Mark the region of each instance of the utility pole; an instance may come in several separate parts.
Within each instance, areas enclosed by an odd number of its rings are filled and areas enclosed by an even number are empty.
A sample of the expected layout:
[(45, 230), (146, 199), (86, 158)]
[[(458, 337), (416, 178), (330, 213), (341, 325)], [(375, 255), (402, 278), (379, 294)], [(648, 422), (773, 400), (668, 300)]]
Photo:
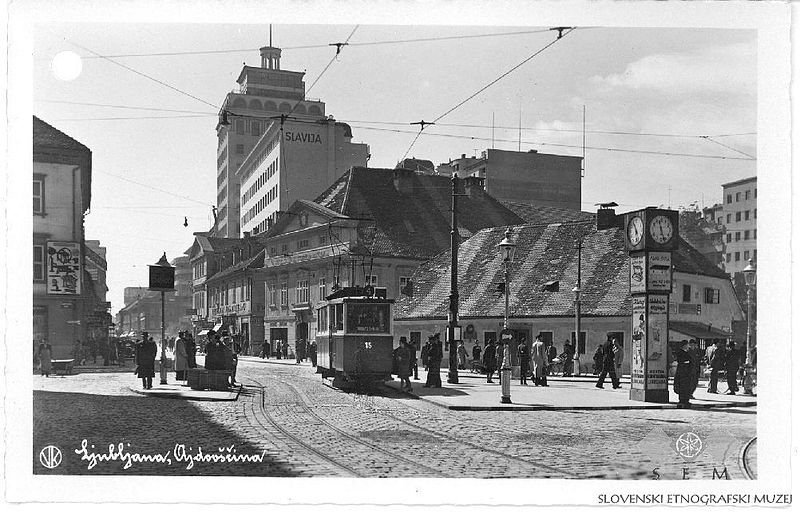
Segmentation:
[(451, 222), (451, 235), (450, 239), (451, 253), (451, 278), (449, 302), (449, 317), (447, 337), (449, 350), (449, 366), (447, 382), (453, 384), (459, 384), (457, 364), (457, 341), (461, 339), (461, 333), (458, 324), (459, 297), (458, 290), (458, 251), (457, 198), (459, 195), (457, 191), (458, 183), (458, 174), (454, 173), (452, 179), (451, 209), (452, 213)]
[(577, 278), (576, 287), (572, 290), (575, 294), (575, 332), (574, 361), (578, 362), (579, 367), (579, 348), (581, 328), (581, 304), (580, 300), (581, 286), (581, 264), (582, 242), (582, 238), (580, 238), (578, 242), (578, 255)]

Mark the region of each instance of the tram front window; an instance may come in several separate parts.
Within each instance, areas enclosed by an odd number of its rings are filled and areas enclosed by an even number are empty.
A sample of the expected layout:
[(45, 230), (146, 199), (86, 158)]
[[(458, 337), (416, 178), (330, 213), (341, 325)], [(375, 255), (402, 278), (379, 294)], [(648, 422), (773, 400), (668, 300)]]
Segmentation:
[(348, 333), (390, 333), (389, 305), (385, 304), (348, 304), (347, 319)]
[(333, 321), (334, 331), (343, 331), (344, 327), (343, 326), (343, 304), (336, 304), (333, 308)]

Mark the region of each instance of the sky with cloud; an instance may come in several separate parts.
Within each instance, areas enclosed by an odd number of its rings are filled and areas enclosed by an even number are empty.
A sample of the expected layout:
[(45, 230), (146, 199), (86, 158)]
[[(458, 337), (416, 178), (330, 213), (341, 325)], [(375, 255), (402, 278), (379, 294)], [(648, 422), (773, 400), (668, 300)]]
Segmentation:
[[(721, 184), (756, 174), (757, 48), (756, 31), (715, 29), (582, 28), (569, 33), (533, 58), (529, 58), (557, 38), (546, 26), (415, 26), (361, 25), (324, 73), (335, 52), (329, 43), (345, 41), (355, 25), (334, 25), (276, 25), (273, 30), (274, 44), (283, 48), (282, 69), (306, 71), (308, 96), (323, 99), (328, 113), (353, 126), (354, 141), (370, 144), (372, 167), (393, 167), (405, 154), (439, 163), (493, 147), (501, 149), (582, 155), (583, 106), (586, 110), (586, 172), (583, 184), (583, 210), (593, 210), (596, 202), (617, 201), (622, 212), (649, 205), (680, 206), (695, 202), (707, 206), (721, 201)], [(165, 251), (170, 258), (180, 255), (193, 241), (191, 233), (208, 229), (216, 192), (216, 112), (244, 64), (259, 65), (258, 47), (268, 44), (268, 26), (247, 24), (142, 24), (110, 23), (52, 23), (36, 25), (33, 51), (33, 113), (83, 143), (93, 151), (93, 208), (86, 221), (87, 238), (98, 238), (108, 247), (110, 299), (120, 308), (123, 287), (143, 284), (147, 267)], [(81, 74), (70, 82), (53, 76), (52, 57), (67, 49), (83, 57)], [(420, 120), (438, 120), (412, 145)], [(461, 105), (464, 100), (530, 57), (517, 69)], [(669, 153), (709, 156), (714, 158), (678, 156)], [(219, 53), (155, 54), (208, 51)]]

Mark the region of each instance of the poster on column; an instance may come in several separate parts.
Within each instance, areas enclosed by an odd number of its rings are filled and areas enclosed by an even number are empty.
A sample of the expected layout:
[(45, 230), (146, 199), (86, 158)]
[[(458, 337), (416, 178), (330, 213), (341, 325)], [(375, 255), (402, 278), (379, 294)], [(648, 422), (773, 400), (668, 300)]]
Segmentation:
[(646, 292), (645, 273), (645, 254), (635, 255), (630, 257), (630, 292), (633, 294)]
[(668, 295), (652, 295), (648, 297), (647, 334), (647, 389), (666, 389), (668, 378), (667, 371), (668, 323)]
[(647, 292), (671, 292), (672, 282), (672, 271), (671, 252), (650, 252), (648, 255), (647, 270)]
[(643, 389), (645, 385), (645, 356), (647, 331), (646, 318), (646, 301), (645, 297), (636, 296), (632, 298), (632, 325), (631, 378), (632, 388)]

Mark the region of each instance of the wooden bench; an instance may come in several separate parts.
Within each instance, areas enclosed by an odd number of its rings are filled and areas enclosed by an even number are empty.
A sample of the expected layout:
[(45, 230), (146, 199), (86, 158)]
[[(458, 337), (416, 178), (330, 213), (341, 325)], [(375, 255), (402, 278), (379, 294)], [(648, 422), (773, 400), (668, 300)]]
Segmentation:
[(186, 369), (187, 384), (194, 390), (228, 390), (230, 381), (231, 370), (210, 370), (202, 368)]
[(65, 359), (61, 360), (51, 360), (51, 364), (53, 373), (59, 373), (63, 375), (72, 374), (73, 370), (74, 363), (74, 359)]

